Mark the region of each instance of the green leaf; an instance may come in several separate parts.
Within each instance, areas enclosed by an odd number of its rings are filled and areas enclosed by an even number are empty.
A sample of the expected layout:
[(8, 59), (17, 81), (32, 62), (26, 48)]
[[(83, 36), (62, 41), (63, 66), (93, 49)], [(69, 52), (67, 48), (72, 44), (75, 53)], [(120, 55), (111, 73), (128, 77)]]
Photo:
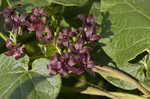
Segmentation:
[(39, 45), (43, 54), (46, 56), (44, 57), (50, 57), (54, 56), (57, 51), (56, 46), (52, 44), (43, 44)]
[(65, 6), (81, 6), (87, 2), (89, 0), (9, 0), (11, 5), (13, 6), (18, 4), (22, 4), (23, 6), (26, 10), (26, 11), (30, 12), (32, 8), (39, 7), (47, 6), (53, 3), (59, 4)]
[[(150, 64), (150, 58), (148, 58), (146, 54), (148, 53), (145, 52), (137, 56), (136, 59), (133, 60), (129, 63), (127, 65), (117, 66), (117, 64), (111, 60), (108, 56), (103, 50), (103, 49), (100, 48), (100, 46), (97, 46), (94, 50), (91, 55), (92, 55), (93, 58), (96, 62), (97, 63), (102, 66), (111, 66), (118, 70), (120, 70), (120, 71), (125, 73), (131, 77), (132, 77), (142, 82), (143, 83), (144, 83), (148, 86), (150, 86), (149, 81), (150, 83), (150, 79), (146, 76), (144, 70), (145, 72), (145, 65), (144, 67), (145, 63), (144, 64), (143, 59), (145, 59), (145, 57), (146, 57), (146, 61), (147, 61), (146, 64), (147, 65), (149, 66)], [(111, 73), (110, 76), (102, 75), (106, 80), (115, 86), (120, 88), (128, 90), (132, 90), (136, 88), (135, 85), (134, 85), (130, 83), (126, 80), (125, 79), (123, 80), (119, 79), (115, 77), (112, 77)], [(148, 71), (147, 69), (146, 72)], [(100, 45), (99, 43), (98, 45)]]
[(46, 6), (51, 4), (53, 0), (9, 0), (12, 6), (14, 6), (18, 4), (22, 4), (26, 11), (29, 12), (33, 9), (31, 8), (40, 7)]
[(86, 3), (88, 0), (53, 0), (53, 2), (61, 5), (68, 6), (80, 6)]
[[(123, 66), (122, 67), (124, 67), (122, 70), (121, 67), (116, 67), (118, 66), (115, 64), (116, 63), (112, 61), (104, 51), (101, 47), (103, 45), (101, 44), (96, 44), (98, 45), (94, 47), (96, 48), (93, 48), (92, 54), (91, 54), (93, 59), (97, 62), (96, 63), (100, 65), (101, 66), (111, 66), (117, 69), (120, 69), (125, 72), (126, 72), (126, 70), (132, 75), (132, 72), (134, 72), (140, 68), (139, 66), (137, 67), (136, 65), (132, 66), (131, 65), (129, 66), (126, 66), (126, 68)], [(110, 83), (117, 87), (124, 89), (131, 90), (136, 88), (135, 85), (132, 84), (127, 81), (119, 79), (120, 78), (112, 77), (112, 74), (109, 75), (111, 76), (101, 74), (105, 79), (106, 80)], [(135, 73), (133, 73), (134, 75), (135, 77)], [(130, 67), (131, 66), (132, 67), (131, 68), (128, 67)], [(128, 70), (129, 70), (131, 71), (129, 72)], [(143, 74), (143, 71), (142, 72)]]
[[(128, 64), (128, 65), (117, 68), (118, 69), (119, 69), (123, 72), (125, 72), (128, 76), (133, 77), (136, 79), (137, 79), (142, 82), (145, 82), (143, 81), (147, 79), (146, 78), (144, 74), (144, 67), (140, 65), (136, 64)], [(111, 76), (112, 75), (108, 76), (102, 75), (105, 79), (114, 85), (118, 87), (123, 89), (130, 90), (136, 89), (136, 86), (128, 82), (128, 80), (124, 80), (126, 79), (122, 80)], [(116, 66), (112, 64), (108, 64), (110, 65), (115, 68), (116, 68)]]
[(24, 57), (18, 60), (13, 59), (15, 58), (9, 57), (8, 57), (2, 54), (0, 57), (1, 64), (0, 65), (0, 98), (3, 99), (55, 99), (59, 92), (61, 84), (61, 80), (59, 75), (53, 76), (49, 76), (49, 70), (47, 70), (46, 65), (49, 64), (49, 60), (42, 58), (34, 61), (32, 65), (32, 70), (28, 70), (29, 57), (28, 56), (24, 56)]
[(146, 73), (146, 75), (149, 79), (150, 77), (150, 55), (148, 54), (143, 58), (144, 59), (140, 61), (143, 65), (145, 67)]
[(90, 87), (89, 87), (85, 90), (81, 91), (81, 93), (86, 94), (95, 95), (106, 96), (110, 98), (117, 99), (128, 99), (126, 98), (131, 99), (148, 99), (146, 97), (142, 96), (140, 96), (132, 94), (117, 92), (112, 92), (104, 91), (96, 88)]
[(102, 0), (101, 4), (101, 8), (105, 15), (106, 13), (108, 17), (103, 17), (103, 21), (107, 18), (107, 20), (110, 22), (109, 27), (110, 25), (109, 31), (111, 32), (105, 33), (104, 32), (102, 33), (103, 39), (100, 41), (105, 44), (104, 48), (106, 52), (118, 65), (118, 66), (122, 66), (128, 64), (128, 61), (133, 59), (139, 54), (145, 51), (148, 51), (149, 53), (150, 47), (150, 27), (149, 29), (150, 23), (150, 11), (149, 13), (150, 7), (149, 9), (150, 1), (148, 0)]
[[(144, 70), (144, 66), (140, 64), (131, 64), (127, 62), (133, 59), (138, 55), (145, 51), (149, 51), (149, 47), (150, 41), (149, 36), (150, 38), (150, 29), (148, 28), (150, 24), (149, 18), (150, 14), (149, 11), (149, 7), (150, 1), (142, 0), (143, 1), (119, 0), (112, 0), (114, 1), (106, 0), (102, 0), (101, 4), (101, 8), (103, 12), (102, 32), (101, 34), (103, 38), (100, 42), (105, 44), (105, 46), (103, 47), (105, 51), (112, 59), (117, 64), (118, 68), (134, 77), (142, 82), (147, 82), (147, 86), (148, 85), (149, 79), (145, 77)], [(121, 86), (121, 82), (117, 79), (109, 78), (105, 78), (115, 85), (119, 87), (124, 88), (124, 86)], [(147, 75), (150, 73), (148, 72), (145, 74)], [(131, 89), (134, 88), (135, 87), (131, 87)], [(128, 87), (128, 88), (130, 89), (129, 85)]]
[(101, 10), (100, 12), (101, 5), (100, 0), (93, 0), (93, 3), (89, 12), (89, 13), (94, 15), (94, 21), (98, 23), (99, 24), (101, 24), (102, 17), (101, 14)]
[[(120, 70), (113, 68), (113, 70), (108, 66), (104, 67), (104, 69), (103, 67), (99, 67), (103, 69), (101, 70), (100, 72), (96, 70), (93, 71), (100, 73), (108, 82), (109, 82), (115, 86), (126, 90), (131, 90), (136, 89), (136, 88), (135, 84), (131, 83), (131, 81), (129, 81), (127, 77), (123, 77), (122, 78), (122, 73), (123, 75), (124, 76), (126, 74), (130, 77), (132, 78), (131, 75), (127, 74), (126, 72), (124, 75), (124, 72)], [(106, 71), (105, 69), (106, 67)], [(108, 71), (107, 69), (108, 67)], [(130, 74), (130, 71), (129, 72)]]

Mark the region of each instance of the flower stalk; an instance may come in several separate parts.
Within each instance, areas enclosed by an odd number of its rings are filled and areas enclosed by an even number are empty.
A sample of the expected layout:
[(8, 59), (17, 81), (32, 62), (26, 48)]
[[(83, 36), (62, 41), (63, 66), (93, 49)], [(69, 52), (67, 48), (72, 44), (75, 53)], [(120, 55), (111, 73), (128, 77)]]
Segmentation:
[(12, 7), (12, 6), (9, 0), (7, 0), (8, 5), (11, 9)]
[(0, 33), (0, 37), (5, 41), (9, 40), (8, 39), (7, 35), (6, 37), (1, 31)]

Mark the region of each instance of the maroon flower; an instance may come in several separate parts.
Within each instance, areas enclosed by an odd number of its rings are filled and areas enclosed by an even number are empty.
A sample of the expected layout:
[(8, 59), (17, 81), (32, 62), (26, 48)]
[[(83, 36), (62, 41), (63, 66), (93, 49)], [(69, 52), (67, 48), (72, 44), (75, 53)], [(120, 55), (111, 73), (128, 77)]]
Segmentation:
[(66, 28), (65, 29), (64, 27), (63, 32), (59, 32), (58, 35), (57, 46), (60, 47), (61, 45), (62, 44), (67, 47), (68, 47), (69, 43), (68, 41), (69, 37), (69, 35)]
[(100, 35), (96, 34), (96, 28), (98, 25), (98, 24), (94, 22), (94, 18), (92, 14), (90, 15), (89, 15), (87, 19), (83, 16), (78, 16), (79, 19), (82, 20), (83, 24), (82, 23), (82, 28), (81, 26), (79, 30), (82, 34), (82, 37), (84, 41), (89, 41), (90, 42), (100, 39)]
[(25, 50), (25, 48), (23, 48), (18, 45), (14, 45), (10, 42), (12, 41), (7, 40), (6, 45), (6, 47), (10, 49), (9, 51), (4, 54), (7, 56), (12, 56), (16, 59), (18, 59), (24, 54)]
[[(23, 26), (27, 26), (28, 27), (29, 26), (29, 22), (25, 20), (28, 15), (27, 13), (23, 13), (23, 14), (19, 16), (17, 12), (15, 10), (12, 16), (12, 22), (14, 26), (13, 27), (13, 31), (14, 33), (18, 32), (19, 35), (22, 35), (23, 32), (22, 29)], [(20, 28), (20, 29), (19, 30), (19, 28)]]
[[(12, 31), (13, 29), (13, 33), (19, 33), (17, 34), (22, 35), (23, 31), (23, 27), (26, 26), (26, 28), (29, 24), (28, 20), (27, 22), (26, 20), (26, 16), (27, 18), (28, 14), (24, 13), (20, 15), (16, 10), (22, 7), (19, 5), (17, 5), (12, 8), (8, 8), (10, 7), (5, 8), (0, 14), (2, 14), (5, 20), (6, 26), (6, 31)], [(23, 48), (19, 45), (21, 44), (14, 44), (9, 40), (6, 41), (6, 47), (10, 50), (6, 52), (5, 55), (9, 56), (13, 56), (15, 59), (19, 59), (24, 53), (25, 52), (25, 48)]]
[(50, 61), (51, 63), (47, 65), (47, 67), (50, 71), (50, 75), (57, 75), (55, 74), (60, 73), (63, 77), (69, 73), (70, 72), (74, 73), (75, 74), (79, 75), (85, 72), (85, 71), (91, 73), (89, 74), (94, 75), (94, 71), (93, 73), (92, 69), (95, 65), (94, 61), (91, 60), (90, 57), (89, 53), (79, 54), (78, 55), (71, 53), (65, 53), (62, 55), (61, 55), (57, 53), (57, 54), (50, 59)]
[(86, 46), (83, 46), (84, 43), (83, 40), (79, 38), (77, 41), (78, 42), (74, 45), (70, 43), (69, 46), (69, 47), (73, 53), (83, 54), (84, 53), (89, 52), (87, 51), (91, 50), (91, 48)]
[(33, 15), (36, 16), (47, 15), (49, 13), (42, 11), (45, 9), (41, 7), (39, 10), (37, 8), (33, 8), (32, 11)]
[(63, 76), (64, 76), (71, 71), (71, 73), (73, 73), (79, 75), (85, 72), (89, 72), (92, 75), (94, 75), (94, 73), (92, 70), (92, 68), (96, 65), (94, 61), (92, 60), (89, 52), (92, 48), (88, 46), (90, 44), (88, 43), (93, 43), (93, 41), (97, 40), (101, 37), (97, 34), (96, 33), (96, 29), (97, 25), (93, 20), (93, 15), (89, 15), (87, 19), (85, 17), (81, 16), (79, 17), (83, 22), (82, 27), (78, 28), (80, 29), (76, 31), (76, 30), (72, 28), (71, 31), (72, 32), (68, 32), (66, 28), (63, 29), (63, 32), (59, 32), (57, 36), (58, 37), (57, 42), (57, 46), (61, 48), (61, 44), (62, 45), (66, 47), (65, 48), (63, 47), (65, 49), (64, 53), (62, 49), (62, 55), (58, 54), (57, 54), (50, 59), (51, 63), (48, 65), (47, 66), (50, 71), (50, 75), (55, 75), (58, 73), (59, 73)]
[(69, 33), (65, 27), (63, 30), (63, 32), (59, 32), (57, 38), (58, 36), (57, 45), (59, 47), (60, 47), (62, 43), (65, 47), (69, 47), (69, 39), (75, 36), (76, 36), (77, 32), (74, 28), (71, 28), (71, 30)]
[(27, 18), (28, 14), (24, 13), (20, 15), (17, 13), (16, 9), (21, 7), (22, 6), (17, 6), (19, 5), (15, 6), (12, 8), (8, 8), (10, 7), (5, 8), (2, 13), (4, 17), (6, 24), (6, 31), (12, 30), (11, 29), (12, 27), (13, 32), (16, 33), (18, 32), (19, 35), (22, 35), (23, 32), (22, 29), (24, 26), (28, 26), (29, 24), (28, 20), (27, 22), (26, 20), (26, 16)]
[(93, 73), (92, 68), (96, 65), (94, 61), (92, 60), (91, 59), (90, 54), (88, 53), (83, 53), (85, 54), (81, 54), (80, 57), (80, 66), (79, 71), (82, 72), (86, 72), (84, 71), (91, 73), (89, 74), (94, 75), (94, 71)]
[(61, 55), (57, 53), (57, 54), (50, 59), (51, 64), (47, 65), (48, 69), (51, 71), (50, 74), (51, 75), (57, 75), (55, 74), (59, 73), (63, 76), (66, 76), (64, 75), (68, 74), (69, 71), (73, 71), (71, 72), (76, 73), (78, 72), (78, 68), (77, 70), (74, 66), (76, 63), (73, 58), (71, 53), (65, 53), (62, 55)]
[(28, 28), (29, 31), (36, 31), (36, 36), (41, 39), (45, 41), (46, 42), (50, 42), (52, 39), (51, 33), (49, 28), (45, 25), (46, 23), (46, 17), (42, 15), (47, 15), (45, 14), (47, 13), (43, 12), (43, 8), (41, 8), (38, 10), (37, 8), (33, 8), (35, 9), (32, 9), (32, 14), (33, 14), (30, 18), (31, 22), (30, 26)]

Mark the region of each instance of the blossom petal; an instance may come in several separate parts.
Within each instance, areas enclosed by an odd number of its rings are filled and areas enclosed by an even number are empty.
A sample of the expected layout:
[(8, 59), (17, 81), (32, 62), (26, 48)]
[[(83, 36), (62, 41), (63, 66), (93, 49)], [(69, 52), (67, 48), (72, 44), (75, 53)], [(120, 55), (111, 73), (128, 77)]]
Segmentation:
[(7, 56), (12, 56), (15, 52), (17, 50), (13, 49), (8, 51), (4, 54)]
[(86, 46), (84, 47), (80, 50), (80, 53), (85, 53), (89, 51), (90, 49), (91, 51), (91, 48)]
[(90, 23), (94, 21), (94, 17), (93, 14), (90, 14), (87, 19), (87, 21), (86, 19), (87, 23)]
[(20, 21), (23, 22), (25, 22), (25, 18), (29, 15), (27, 13), (23, 13), (20, 17)]
[(94, 41), (100, 39), (100, 35), (95, 34), (91, 36), (90, 39), (92, 41)]

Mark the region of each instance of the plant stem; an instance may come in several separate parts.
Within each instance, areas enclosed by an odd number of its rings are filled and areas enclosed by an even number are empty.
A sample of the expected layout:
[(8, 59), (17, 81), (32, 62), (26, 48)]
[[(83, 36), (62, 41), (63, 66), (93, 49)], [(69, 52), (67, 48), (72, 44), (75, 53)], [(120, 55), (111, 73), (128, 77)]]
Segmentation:
[(0, 36), (3, 40), (7, 41), (9, 39), (1, 32), (0, 31)]
[(8, 5), (11, 9), (12, 7), (12, 6), (9, 0), (7, 0)]
[(118, 70), (108, 66), (99, 67), (101, 66), (96, 66), (93, 70), (96, 72), (101, 74), (104, 75), (110, 76), (121, 79), (122, 80), (129, 82), (134, 85), (144, 94), (148, 96), (150, 96), (150, 92), (142, 86), (142, 84), (133, 78), (126, 74)]
[(57, 50), (60, 55), (61, 55), (61, 51), (60, 50), (57, 46), (58, 45), (55, 45)]

